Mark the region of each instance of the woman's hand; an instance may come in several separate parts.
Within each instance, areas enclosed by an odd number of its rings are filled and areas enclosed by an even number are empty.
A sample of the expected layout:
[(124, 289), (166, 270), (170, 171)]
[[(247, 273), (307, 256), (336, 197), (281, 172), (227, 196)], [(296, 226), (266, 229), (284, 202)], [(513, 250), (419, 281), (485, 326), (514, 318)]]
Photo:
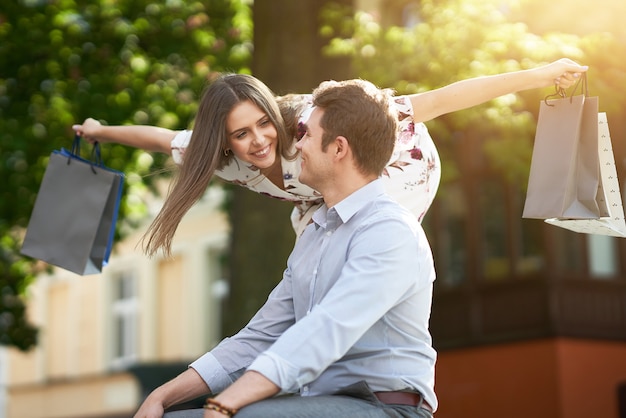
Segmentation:
[(84, 121), (82, 125), (78, 124), (73, 125), (72, 129), (85, 140), (90, 143), (100, 142), (102, 143), (109, 142), (105, 136), (101, 136), (100, 133), (102, 126), (100, 122), (92, 118), (89, 118)]
[(564, 58), (550, 64), (537, 68), (537, 70), (541, 75), (545, 88), (555, 84), (558, 88), (567, 89), (575, 84), (588, 69), (588, 66), (582, 66), (571, 60), (571, 59)]

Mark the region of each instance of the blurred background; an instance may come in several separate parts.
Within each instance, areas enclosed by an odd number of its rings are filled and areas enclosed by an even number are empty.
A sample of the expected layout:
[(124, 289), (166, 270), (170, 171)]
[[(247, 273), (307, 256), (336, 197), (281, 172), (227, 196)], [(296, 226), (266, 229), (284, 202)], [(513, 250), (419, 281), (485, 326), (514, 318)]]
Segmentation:
[[(600, 111), (607, 113), (620, 183), (626, 170), (626, 33), (624, 0), (353, 0), (162, 0), (0, 0), (0, 323), (0, 418), (101, 418), (130, 417), (150, 390), (184, 370), (189, 363), (245, 324), (279, 280), (295, 238), (288, 219), (292, 205), (215, 182), (184, 219), (175, 238), (172, 258), (145, 258), (138, 242), (161, 205), (174, 167), (165, 157), (110, 143), (101, 148), (106, 165), (125, 172), (126, 180), (113, 257), (101, 275), (79, 276), (22, 256), (18, 252), (51, 150), (71, 145), (73, 125), (90, 116), (107, 124), (146, 124), (181, 130), (191, 126), (203, 88), (221, 71), (249, 73), (263, 80), (276, 94), (308, 93), (323, 80), (360, 77), (403, 94), (425, 91), (470, 77), (530, 68), (565, 56), (588, 66), (589, 94), (600, 97)], [(438, 196), (423, 222), (435, 256), (438, 273), (430, 325), (438, 355), (436, 390), (440, 399), (439, 417), (626, 418), (626, 240), (579, 234), (521, 217), (540, 100), (554, 91), (546, 89), (507, 95), (480, 106), (443, 116), (426, 124), (441, 153), (443, 176)]]

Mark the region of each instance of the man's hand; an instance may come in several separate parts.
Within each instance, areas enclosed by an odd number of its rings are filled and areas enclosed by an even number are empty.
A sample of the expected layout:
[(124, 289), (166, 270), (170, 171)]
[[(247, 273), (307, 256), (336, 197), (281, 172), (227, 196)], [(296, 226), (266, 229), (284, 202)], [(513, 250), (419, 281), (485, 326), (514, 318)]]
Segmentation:
[[(218, 402), (225, 407), (231, 409), (239, 409), (251, 403), (276, 395), (281, 390), (278, 386), (258, 372), (252, 371), (248, 371), (224, 391), (214, 398)], [(204, 418), (224, 418), (224, 415), (216, 411), (205, 409)]]
[(134, 416), (134, 418), (162, 418), (164, 413), (164, 408), (162, 403), (155, 399), (151, 399), (149, 395), (142, 404), (139, 409)]
[(162, 418), (166, 408), (196, 398), (201, 395), (210, 393), (210, 389), (198, 373), (194, 369), (190, 368), (175, 378), (154, 390), (144, 401), (134, 416), (134, 418)]

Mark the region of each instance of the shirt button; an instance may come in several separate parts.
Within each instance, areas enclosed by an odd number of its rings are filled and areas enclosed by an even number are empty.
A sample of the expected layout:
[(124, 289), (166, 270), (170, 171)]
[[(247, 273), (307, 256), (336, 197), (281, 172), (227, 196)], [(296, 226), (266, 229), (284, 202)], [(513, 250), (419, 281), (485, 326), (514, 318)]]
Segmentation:
[(327, 236), (331, 236), (332, 235), (332, 231), (327, 231), (326, 234)]

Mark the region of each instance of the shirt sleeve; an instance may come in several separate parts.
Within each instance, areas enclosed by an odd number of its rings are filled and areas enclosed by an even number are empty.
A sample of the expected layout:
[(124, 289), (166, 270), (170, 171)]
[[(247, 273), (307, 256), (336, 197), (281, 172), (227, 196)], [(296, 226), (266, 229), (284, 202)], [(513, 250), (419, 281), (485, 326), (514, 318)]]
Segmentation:
[[(408, 96), (399, 96), (394, 99), (393, 103), (398, 113), (398, 126), (396, 136), (396, 142), (394, 150), (394, 154), (411, 149), (416, 145), (416, 138), (419, 133), (415, 131), (421, 129), (422, 125), (421, 123), (415, 124), (414, 119), (414, 115), (412, 105)], [(394, 159), (392, 156), (392, 162)]]
[(222, 391), (238, 378), (258, 355), (272, 345), (281, 334), (295, 322), (293, 304), (290, 289), (291, 285), (289, 273), (287, 270), (283, 275), (283, 279), (270, 294), (267, 301), (244, 328), (235, 335), (222, 341), (212, 350), (192, 363), (190, 367), (197, 371), (214, 393)]
[(191, 130), (185, 130), (183, 131), (179, 131), (171, 141), (171, 154), (175, 163), (179, 165), (182, 164), (183, 159), (185, 151), (189, 144), (191, 138), (192, 132)]

